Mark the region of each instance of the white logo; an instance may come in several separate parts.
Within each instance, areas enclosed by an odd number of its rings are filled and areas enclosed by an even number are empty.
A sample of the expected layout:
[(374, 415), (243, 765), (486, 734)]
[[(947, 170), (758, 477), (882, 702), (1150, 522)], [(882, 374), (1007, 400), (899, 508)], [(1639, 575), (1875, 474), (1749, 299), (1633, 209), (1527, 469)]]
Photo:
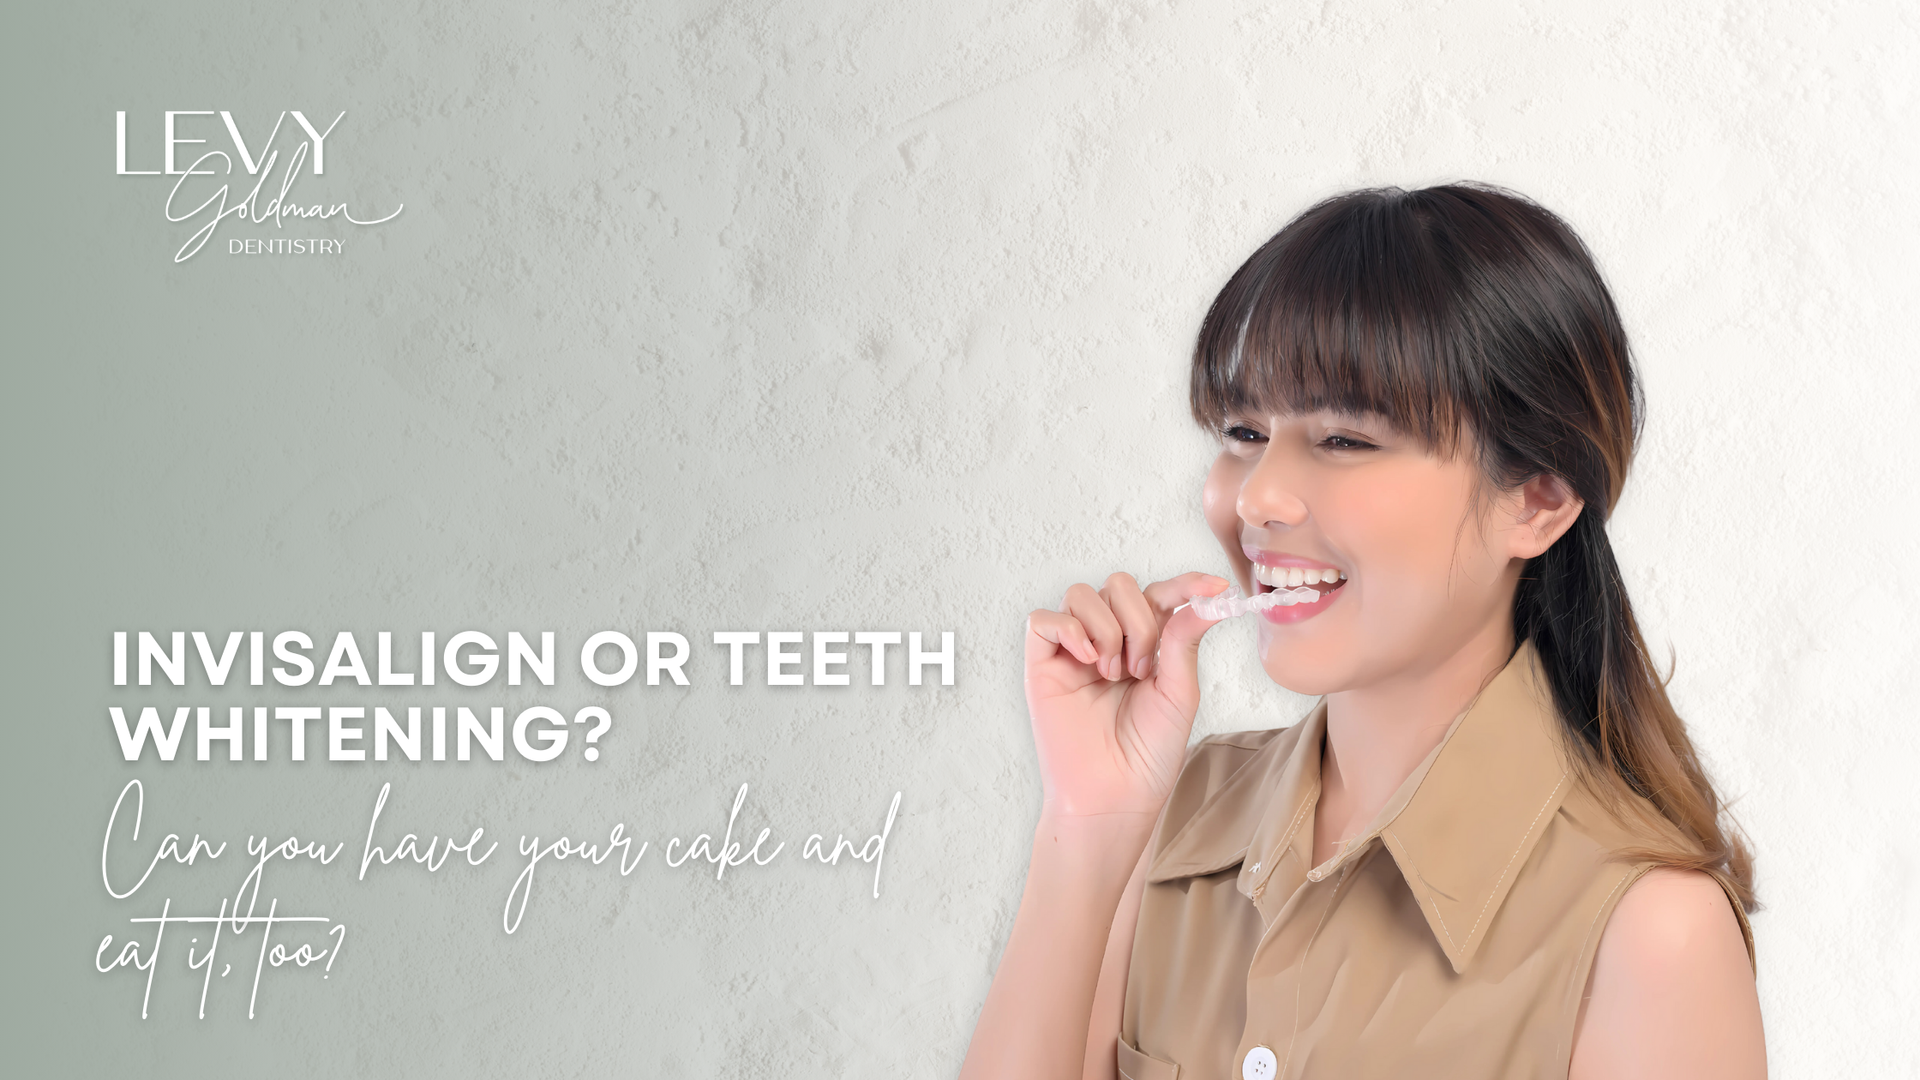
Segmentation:
[[(165, 111), (162, 129), (161, 169), (129, 169), (127, 112), (116, 112), (116, 174), (123, 176), (178, 176), (163, 206), (169, 223), (203, 223), (174, 255), (176, 264), (190, 258), (203, 247), (223, 220), (234, 216), (257, 225), (271, 220), (276, 229), (285, 229), (287, 220), (341, 219), (362, 227), (390, 221), (402, 211), (404, 203), (383, 217), (362, 220), (353, 216), (345, 202), (305, 204), (293, 200), (293, 183), (310, 161), (312, 176), (324, 176), (326, 141), (346, 114), (342, 111), (321, 131), (299, 111), (283, 111), (264, 140), (250, 147), (230, 111)], [(230, 238), (229, 254), (342, 254), (343, 241), (333, 238)], [(182, 137), (177, 118), (216, 116), (223, 122), (234, 153), (212, 148), (202, 151), (183, 169), (177, 167), (180, 147), (210, 143), (210, 139)], [(295, 122), (294, 137), (305, 134), (286, 161), (277, 192), (262, 201), (262, 193), (282, 156), (276, 142), (289, 115)], [(256, 177), (245, 197), (229, 206), (234, 176)]]

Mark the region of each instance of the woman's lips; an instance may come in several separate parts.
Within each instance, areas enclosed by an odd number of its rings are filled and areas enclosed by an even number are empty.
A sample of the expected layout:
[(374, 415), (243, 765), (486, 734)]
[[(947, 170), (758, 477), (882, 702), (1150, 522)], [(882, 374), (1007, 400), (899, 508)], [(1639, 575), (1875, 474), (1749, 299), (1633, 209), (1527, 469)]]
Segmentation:
[(1293, 624), (1312, 618), (1337, 601), (1348, 580), (1344, 570), (1330, 564), (1290, 554), (1246, 548), (1245, 552), (1251, 561), (1256, 593), (1267, 593), (1279, 589), (1307, 587), (1321, 595), (1315, 602), (1272, 607), (1261, 612), (1262, 617), (1275, 624)]
[[(1243, 552), (1253, 565), (1255, 577), (1277, 587), (1285, 587), (1289, 582), (1277, 579), (1278, 574), (1292, 575), (1297, 570), (1303, 575), (1308, 572), (1312, 572), (1326, 580), (1335, 580), (1346, 576), (1345, 569), (1333, 564), (1289, 553), (1266, 550), (1243, 544)], [(1303, 582), (1296, 577), (1291, 583), (1296, 586)], [(1329, 571), (1334, 576), (1328, 578)]]
[[(1280, 606), (1269, 608), (1260, 612), (1261, 617), (1274, 624), (1289, 624), (1298, 623), (1314, 617), (1338, 601), (1339, 596), (1344, 590), (1342, 583), (1330, 589), (1321, 589), (1321, 599), (1311, 603), (1296, 603), (1291, 606)], [(1272, 591), (1263, 586), (1263, 591)]]

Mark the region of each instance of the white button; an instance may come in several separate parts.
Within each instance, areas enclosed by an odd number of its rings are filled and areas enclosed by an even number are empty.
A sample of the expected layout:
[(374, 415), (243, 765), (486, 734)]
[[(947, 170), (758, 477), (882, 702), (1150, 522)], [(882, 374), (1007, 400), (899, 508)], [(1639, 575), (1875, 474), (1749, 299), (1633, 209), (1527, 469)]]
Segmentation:
[(1266, 1046), (1256, 1046), (1248, 1052), (1243, 1061), (1242, 1072), (1243, 1080), (1273, 1080), (1277, 1070), (1278, 1061), (1273, 1051)]

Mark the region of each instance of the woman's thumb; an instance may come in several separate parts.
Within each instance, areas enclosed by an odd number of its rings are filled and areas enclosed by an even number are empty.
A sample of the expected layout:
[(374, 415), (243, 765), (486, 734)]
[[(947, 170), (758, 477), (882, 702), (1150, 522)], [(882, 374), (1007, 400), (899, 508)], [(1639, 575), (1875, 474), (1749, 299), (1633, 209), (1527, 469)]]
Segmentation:
[(1159, 647), (1155, 675), (1156, 689), (1188, 714), (1197, 709), (1199, 697), (1198, 670), (1198, 654), (1202, 637), (1220, 620), (1205, 620), (1189, 606), (1178, 609), (1163, 627)]

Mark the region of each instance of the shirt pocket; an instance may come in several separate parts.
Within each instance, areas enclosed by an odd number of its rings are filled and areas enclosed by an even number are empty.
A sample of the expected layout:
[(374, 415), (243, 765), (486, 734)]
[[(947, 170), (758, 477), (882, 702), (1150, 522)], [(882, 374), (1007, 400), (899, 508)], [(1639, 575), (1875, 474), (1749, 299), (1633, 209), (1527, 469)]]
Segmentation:
[(1180, 1073), (1180, 1065), (1149, 1056), (1131, 1046), (1122, 1036), (1117, 1041), (1117, 1054), (1118, 1072), (1121, 1080), (1178, 1080)]

